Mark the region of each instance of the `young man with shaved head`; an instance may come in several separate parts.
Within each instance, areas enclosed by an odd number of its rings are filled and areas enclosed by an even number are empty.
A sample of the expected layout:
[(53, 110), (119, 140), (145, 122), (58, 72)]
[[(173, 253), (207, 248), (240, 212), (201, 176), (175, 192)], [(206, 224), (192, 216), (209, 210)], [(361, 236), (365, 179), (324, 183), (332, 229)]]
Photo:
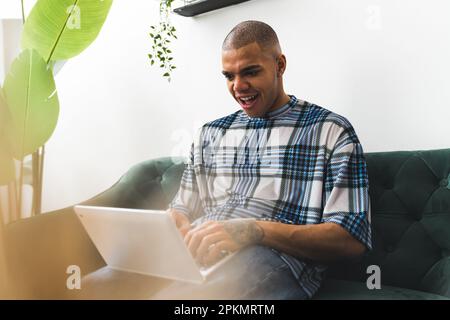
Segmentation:
[(286, 94), (283, 87), (283, 77), (286, 67), (286, 58), (283, 54), (276, 33), (269, 25), (258, 21), (245, 21), (234, 27), (224, 40), (222, 50), (222, 66), (229, 92), (240, 106), (241, 110), (203, 125), (195, 138), (179, 190), (168, 211), (176, 223), (194, 257), (203, 265), (212, 265), (230, 253), (237, 253), (203, 286), (174, 282), (161, 292), (159, 297), (174, 298), (273, 299), (310, 299), (320, 287), (328, 261), (359, 258), (366, 250), (371, 250), (371, 233), (369, 219), (368, 181), (363, 150), (352, 125), (345, 118), (319, 106)]

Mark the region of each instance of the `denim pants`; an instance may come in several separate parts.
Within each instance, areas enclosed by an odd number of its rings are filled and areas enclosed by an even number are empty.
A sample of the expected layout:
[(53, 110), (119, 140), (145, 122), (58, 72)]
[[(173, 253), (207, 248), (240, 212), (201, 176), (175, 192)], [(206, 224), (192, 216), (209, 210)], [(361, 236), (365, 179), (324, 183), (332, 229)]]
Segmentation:
[(272, 299), (276, 300), (293, 299), (307, 299), (306, 293), (302, 290), (287, 264), (280, 258), (278, 254), (268, 247), (260, 246), (254, 246), (245, 248), (237, 253), (228, 261), (211, 274), (203, 284), (196, 284), (178, 281), (172, 281), (155, 295), (150, 298), (155, 299), (255, 299), (259, 300)]

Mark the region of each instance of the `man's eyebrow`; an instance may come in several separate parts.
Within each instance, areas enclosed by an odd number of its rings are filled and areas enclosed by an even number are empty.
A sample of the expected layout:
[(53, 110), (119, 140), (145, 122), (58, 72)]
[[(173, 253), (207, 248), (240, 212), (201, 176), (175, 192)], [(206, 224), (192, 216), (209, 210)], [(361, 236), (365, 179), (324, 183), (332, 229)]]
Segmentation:
[(241, 71), (240, 69), (240, 73), (241, 73), (257, 69), (261, 68), (261, 66), (259, 65), (251, 65), (249, 66), (248, 66), (244, 68)]
[[(246, 67), (242, 69), (241, 69), (239, 73), (242, 73), (254, 70), (260, 69), (262, 67), (259, 65), (251, 65)], [(222, 74), (226, 76), (231, 75), (234, 73), (227, 71), (222, 71)]]

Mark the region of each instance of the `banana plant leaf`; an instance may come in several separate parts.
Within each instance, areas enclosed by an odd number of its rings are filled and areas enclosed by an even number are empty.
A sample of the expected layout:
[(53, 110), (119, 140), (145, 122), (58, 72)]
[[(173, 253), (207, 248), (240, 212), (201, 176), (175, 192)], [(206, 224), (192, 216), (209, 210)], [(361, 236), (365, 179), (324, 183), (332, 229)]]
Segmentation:
[(94, 41), (101, 29), (107, 16), (113, 0), (38, 0), (27, 18), (25, 23), (21, 41), (22, 48), (36, 49), (46, 62), (53, 60), (65, 60), (77, 55), (80, 53)]
[(9, 113), (7, 108), (6, 103), (3, 97), (2, 89), (0, 87), (0, 185), (5, 185), (12, 181), (15, 177), (14, 164), (11, 147), (8, 139), (6, 135), (6, 124), (9, 119)]
[(13, 62), (10, 71), (6, 76), (4, 83), (4, 93), (11, 119), (6, 124), (6, 130), (11, 142), (13, 155), (16, 159), (21, 160), (27, 155), (33, 153), (49, 139), (53, 132), (57, 123), (59, 112), (59, 103), (52, 71), (42, 57), (34, 50), (24, 50)]

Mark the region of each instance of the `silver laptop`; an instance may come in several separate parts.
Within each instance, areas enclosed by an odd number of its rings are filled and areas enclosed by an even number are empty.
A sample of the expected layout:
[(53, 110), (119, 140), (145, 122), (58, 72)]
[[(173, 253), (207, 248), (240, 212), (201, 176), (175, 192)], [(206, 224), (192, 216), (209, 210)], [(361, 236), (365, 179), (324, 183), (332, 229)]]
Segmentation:
[(196, 283), (203, 283), (210, 274), (216, 270), (233, 255), (229, 255), (211, 267), (203, 268), (198, 266), (184, 242), (181, 234), (169, 215), (165, 211), (116, 208), (106, 207), (84, 206), (74, 206), (76, 213), (81, 222), (91, 239), (109, 267), (119, 270)]

